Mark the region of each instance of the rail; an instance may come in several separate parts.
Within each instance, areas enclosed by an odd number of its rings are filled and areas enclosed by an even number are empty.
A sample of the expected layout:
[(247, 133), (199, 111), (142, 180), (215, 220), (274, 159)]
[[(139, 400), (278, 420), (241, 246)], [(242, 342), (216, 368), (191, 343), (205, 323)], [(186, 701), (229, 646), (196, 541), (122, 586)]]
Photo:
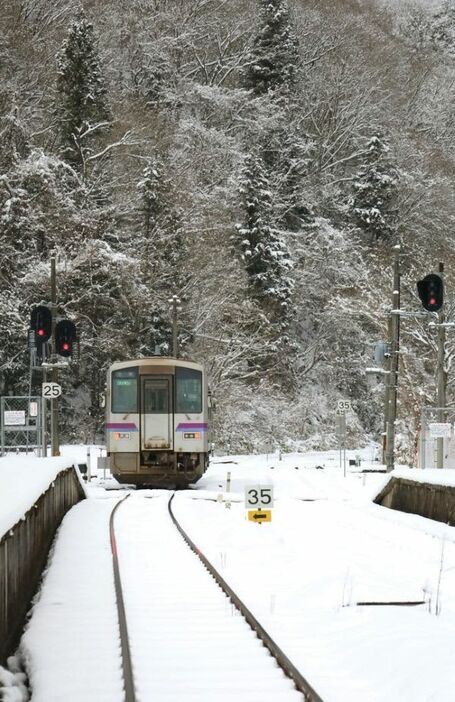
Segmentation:
[(125, 697), (125, 702), (136, 702), (136, 698), (134, 681), (127, 621), (122, 588), (114, 524), (115, 513), (123, 502), (131, 495), (129, 493), (116, 504), (111, 514), (109, 523), (110, 539), (113, 563), (114, 579), (117, 607), (120, 638)]
[(168, 503), (168, 508), (170, 516), (174, 524), (188, 545), (199, 558), (204, 565), (232, 603), (241, 614), (275, 659), (280, 667), (288, 677), (292, 679), (296, 688), (303, 694), (307, 702), (323, 702), (323, 700), (258, 621), (251, 612), (194, 543), (179, 523), (172, 510), (172, 502), (175, 495), (173, 494)]
[[(306, 702), (323, 702), (323, 700), (258, 621), (251, 612), (197, 547), (179, 523), (172, 509), (174, 493), (168, 501), (168, 512), (174, 525), (189, 547), (198, 557), (213, 578), (259, 638), (283, 671), (293, 682), (296, 689), (303, 694)], [(121, 650), (125, 695), (125, 702), (136, 702), (136, 697), (127, 620), (123, 596), (114, 525), (115, 513), (130, 494), (118, 502), (111, 513), (110, 522), (110, 536), (113, 561), (115, 587), (117, 602), (118, 616), (121, 645)]]

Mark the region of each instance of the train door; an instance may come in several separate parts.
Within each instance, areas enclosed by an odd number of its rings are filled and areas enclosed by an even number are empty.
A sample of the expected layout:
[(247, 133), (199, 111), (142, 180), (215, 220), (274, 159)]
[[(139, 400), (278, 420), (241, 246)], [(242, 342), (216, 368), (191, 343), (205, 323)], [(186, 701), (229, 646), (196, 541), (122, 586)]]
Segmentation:
[(173, 438), (172, 425), (173, 412), (172, 399), (172, 378), (168, 376), (141, 376), (141, 449), (172, 449)]

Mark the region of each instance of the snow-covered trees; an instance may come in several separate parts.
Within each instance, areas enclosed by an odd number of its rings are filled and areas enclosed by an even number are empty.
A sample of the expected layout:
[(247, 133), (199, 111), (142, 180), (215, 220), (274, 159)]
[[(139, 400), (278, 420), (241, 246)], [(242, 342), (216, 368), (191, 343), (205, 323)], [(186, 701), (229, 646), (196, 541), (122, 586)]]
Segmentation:
[(15, 163), (27, 156), (30, 150), (29, 140), (24, 126), (18, 117), (16, 108), (0, 120), (0, 167), (4, 172)]
[(371, 237), (373, 241), (380, 239), (391, 240), (396, 230), (398, 220), (397, 199), (397, 189), (399, 174), (388, 156), (389, 147), (379, 136), (375, 135), (369, 141), (367, 147), (368, 155), (367, 162), (361, 168), (356, 175), (353, 185), (354, 194), (351, 201), (354, 216), (358, 227)]
[(244, 81), (247, 88), (252, 90), (256, 96), (283, 89), (289, 89), (294, 85), (299, 62), (298, 44), (286, 0), (259, 0), (260, 10), (260, 26), (247, 60), (247, 64), (244, 70)]
[(160, 196), (161, 175), (160, 170), (160, 164), (155, 161), (150, 161), (144, 169), (142, 177), (137, 187), (140, 195), (140, 204), (139, 208), (143, 219), (143, 227), (145, 246), (150, 239), (152, 232), (156, 228), (158, 216), (160, 215), (162, 208), (162, 204)]
[[(137, 253), (141, 278), (154, 294), (155, 303), (150, 325), (150, 337), (151, 353), (160, 348), (163, 353), (171, 353), (171, 340), (172, 332), (170, 321), (169, 298), (175, 294), (180, 296), (181, 304), (185, 305), (185, 287), (188, 282), (188, 274), (185, 264), (188, 252), (180, 209), (170, 179), (165, 177), (165, 166), (157, 159), (152, 159), (143, 170), (142, 177), (138, 184), (140, 224), (137, 240)], [(179, 344), (181, 351), (184, 346), (185, 335), (180, 335)]]
[(291, 309), (292, 278), (290, 274), (292, 263), (284, 242), (275, 224), (270, 187), (261, 158), (257, 153), (252, 153), (247, 156), (241, 176), (240, 190), (242, 198), (244, 221), (237, 225), (234, 241), (240, 254), (247, 273), (251, 292), (266, 312), (270, 319), (276, 326), (284, 331), (287, 327)]
[[(385, 328), (381, 304), (389, 284), (389, 249), (398, 234), (422, 269), (436, 249), (445, 262), (450, 286), (455, 208), (451, 194), (454, 159), (452, 5), (421, 13), (424, 42), (402, 28), (408, 9), (397, 19), (365, 2), (360, 13), (351, 3), (221, 0), (150, 3), (92, 2), (74, 19), (69, 5), (42, 0), (25, 15), (10, 1), (0, 45), (0, 324), (10, 332), (0, 352), (0, 382), (7, 391), (27, 386), (25, 335), (30, 305), (49, 300), (49, 255), (57, 251), (61, 311), (75, 319), (81, 331), (82, 350), (79, 371), (62, 379), (79, 416), (67, 412), (66, 435), (75, 437), (75, 422), (88, 415), (91, 435), (102, 422), (98, 399), (106, 365), (113, 359), (170, 350), (171, 316), (169, 300), (175, 293), (183, 301), (178, 323), (182, 352), (205, 361), (218, 394), (218, 426), (239, 437), (239, 445), (250, 446), (248, 434), (257, 418), (256, 446), (263, 431), (330, 443), (336, 395), (350, 396), (358, 416), (357, 430), (365, 433), (377, 424), (363, 374), (364, 344)], [(280, 434), (273, 421), (279, 406), (286, 415), (286, 426)], [(400, 402), (413, 395), (402, 380)], [(232, 419), (248, 414), (245, 430)], [(415, 342), (411, 334), (408, 368)], [(424, 386), (429, 377), (420, 372), (419, 381)]]
[(111, 116), (108, 104), (106, 87), (101, 68), (93, 26), (82, 11), (69, 29), (67, 37), (57, 57), (58, 71), (55, 111), (59, 130), (61, 152), (66, 161), (82, 173), (86, 174), (87, 162), (93, 152), (93, 148), (100, 141), (100, 137), (109, 126)]

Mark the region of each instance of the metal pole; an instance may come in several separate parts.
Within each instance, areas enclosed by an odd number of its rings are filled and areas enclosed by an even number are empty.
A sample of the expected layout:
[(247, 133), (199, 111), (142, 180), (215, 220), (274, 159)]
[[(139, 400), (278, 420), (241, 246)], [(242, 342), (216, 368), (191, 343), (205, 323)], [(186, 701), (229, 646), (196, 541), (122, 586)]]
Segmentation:
[(178, 312), (181, 308), (179, 307), (180, 303), (180, 300), (177, 295), (173, 295), (169, 301), (172, 306), (172, 354), (174, 358), (178, 358)]
[(387, 441), (387, 429), (389, 421), (390, 392), (391, 386), (391, 352), (390, 354), (392, 343), (392, 321), (393, 315), (389, 315), (388, 324), (388, 336), (387, 334), (389, 352), (387, 358), (386, 364), (384, 402), (384, 414), (382, 440), (382, 463), (386, 465), (387, 457), (386, 459)]
[(177, 301), (174, 297), (173, 302), (173, 355), (176, 359), (178, 356), (178, 345), (177, 322)]
[[(52, 324), (51, 347), (51, 359), (54, 364), (56, 361), (56, 352), (55, 333), (57, 310), (57, 293), (56, 270), (56, 260), (53, 256), (51, 259), (51, 304)], [(58, 418), (58, 398), (51, 398), (51, 456), (60, 456)], [(51, 373), (51, 378), (52, 382), (58, 383), (58, 368), (52, 368)]]
[(229, 509), (231, 508), (231, 503), (229, 497), (231, 485), (231, 472), (227, 472), (226, 487), (227, 498), (226, 500), (225, 507)]
[[(47, 404), (46, 399), (42, 394), (41, 401), (41, 417), (42, 445), (42, 456), (45, 457), (47, 456)], [(47, 373), (45, 369), (43, 369), (42, 381), (43, 383), (47, 382)]]
[(343, 437), (343, 475), (345, 479), (346, 477), (346, 426), (345, 424), (345, 429)]
[[(386, 469), (388, 472), (393, 470), (394, 466), (394, 457), (395, 425), (397, 410), (397, 393), (399, 362), (399, 347), (400, 325), (400, 318), (399, 314), (392, 314), (391, 325), (390, 372), (388, 375), (389, 381), (387, 396), (387, 407), (386, 446), (385, 457)], [(394, 248), (394, 264), (393, 287), (391, 300), (392, 304), (392, 310), (400, 310), (400, 265), (399, 258), (401, 250), (401, 246), (397, 245)]]
[[(445, 421), (446, 391), (445, 362), (445, 328), (443, 325), (445, 317), (442, 309), (438, 313), (438, 330), (437, 335), (438, 351), (437, 374), (437, 397), (438, 417), (438, 421), (442, 423)], [(437, 468), (441, 470), (444, 466), (444, 437), (437, 437)], [(439, 276), (443, 277), (444, 264), (440, 261), (439, 266)]]
[(421, 414), (420, 439), (420, 463), (419, 467), (424, 470), (426, 466), (426, 424), (425, 409), (422, 405)]

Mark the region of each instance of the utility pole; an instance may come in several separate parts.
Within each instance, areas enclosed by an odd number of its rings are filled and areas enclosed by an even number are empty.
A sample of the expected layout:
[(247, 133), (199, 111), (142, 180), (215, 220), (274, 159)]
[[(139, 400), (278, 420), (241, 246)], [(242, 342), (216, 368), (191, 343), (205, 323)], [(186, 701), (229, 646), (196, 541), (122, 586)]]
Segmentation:
[(387, 430), (389, 419), (389, 406), (390, 398), (389, 400), (390, 392), (391, 352), (392, 328), (392, 315), (389, 314), (388, 319), (387, 342), (387, 350), (383, 357), (386, 359), (385, 368), (385, 378), (384, 409), (383, 427), (382, 440), (383, 438), (382, 447), (382, 463), (386, 465), (387, 437)]
[(181, 302), (177, 295), (173, 295), (169, 301), (171, 305), (172, 317), (172, 354), (174, 358), (178, 358), (178, 312), (181, 311), (181, 307), (179, 306)]
[[(42, 456), (47, 458), (47, 407), (46, 398), (42, 395), (41, 402), (41, 409), (42, 417), (41, 415), (42, 429)], [(47, 374), (45, 369), (43, 369), (42, 383), (47, 383)]]
[(399, 259), (401, 250), (400, 244), (394, 247), (394, 262), (393, 285), (391, 300), (392, 306), (390, 323), (389, 325), (390, 335), (389, 339), (390, 345), (390, 353), (388, 367), (385, 403), (385, 430), (386, 436), (385, 456), (386, 471), (391, 471), (394, 467), (395, 424), (397, 411), (397, 392), (398, 382), (399, 360), (400, 320), (400, 263)]
[[(445, 355), (445, 346), (446, 334), (444, 322), (445, 316), (442, 307), (438, 314), (437, 341), (438, 356), (437, 369), (437, 395), (438, 421), (442, 423), (445, 422), (446, 392)], [(441, 470), (444, 466), (444, 437), (437, 437), (437, 468)], [(442, 280), (443, 278), (444, 264), (440, 261), (439, 266), (439, 274)]]
[[(51, 259), (51, 304), (52, 324), (51, 347), (51, 363), (56, 364), (57, 356), (55, 333), (57, 310), (57, 293), (56, 270), (56, 260), (54, 256)], [(58, 419), (58, 398), (52, 397), (51, 400), (51, 456), (60, 456)], [(54, 366), (51, 371), (51, 381), (58, 384), (58, 368)]]

